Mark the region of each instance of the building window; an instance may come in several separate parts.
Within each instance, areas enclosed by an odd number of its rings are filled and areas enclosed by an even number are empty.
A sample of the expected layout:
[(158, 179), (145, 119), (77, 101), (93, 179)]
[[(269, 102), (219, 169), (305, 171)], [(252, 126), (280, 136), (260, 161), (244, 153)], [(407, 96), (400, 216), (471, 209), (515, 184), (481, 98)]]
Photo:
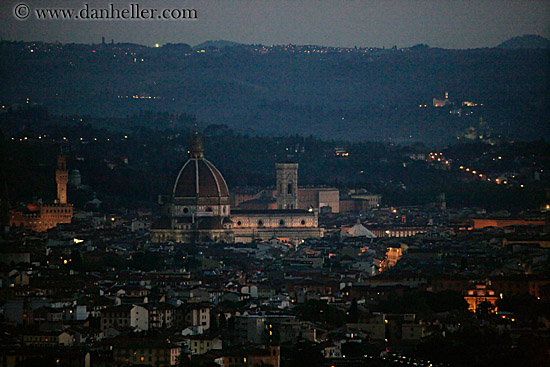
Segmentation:
[(288, 186), (288, 194), (291, 195), (292, 195), (293, 187), (292, 189), (293, 184), (291, 183), (289, 183)]
[(305, 220), (301, 220), (301, 225), (305, 225), (306, 223), (306, 221)]
[(240, 222), (239, 220), (237, 223), (238, 226), (241, 226), (242, 224), (241, 220)]
[(259, 226), (263, 226), (263, 224), (264, 224), (262, 220), (259, 220), (258, 223)]
[(183, 212), (186, 213), (190, 212), (189, 211), (189, 210), (186, 206), (184, 209), (183, 207)]
[(282, 218), (279, 222), (280, 227), (281, 226), (284, 226), (285, 223), (283, 219)]

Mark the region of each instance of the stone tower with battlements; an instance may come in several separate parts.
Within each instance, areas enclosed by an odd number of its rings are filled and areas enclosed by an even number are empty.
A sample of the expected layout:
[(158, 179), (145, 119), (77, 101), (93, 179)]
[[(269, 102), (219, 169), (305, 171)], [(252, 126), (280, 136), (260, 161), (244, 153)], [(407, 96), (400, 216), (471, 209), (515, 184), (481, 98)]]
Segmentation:
[(58, 158), (56, 173), (57, 193), (57, 203), (63, 204), (67, 204), (67, 190), (68, 176), (68, 172), (66, 164), (66, 157), (62, 155), (59, 155)]

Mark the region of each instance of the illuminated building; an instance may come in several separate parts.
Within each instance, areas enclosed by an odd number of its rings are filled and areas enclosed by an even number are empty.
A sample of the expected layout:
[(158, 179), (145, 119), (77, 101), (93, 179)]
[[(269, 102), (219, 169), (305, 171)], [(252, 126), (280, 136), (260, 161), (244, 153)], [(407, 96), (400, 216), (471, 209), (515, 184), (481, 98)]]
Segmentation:
[(379, 271), (382, 272), (389, 269), (397, 264), (397, 263), (401, 258), (403, 254), (403, 249), (400, 247), (388, 247), (387, 250), (385, 258), (380, 264), (380, 266)]
[(18, 209), (10, 211), (10, 226), (27, 228), (37, 232), (42, 232), (55, 227), (59, 224), (64, 223), (71, 223), (73, 215), (73, 205), (67, 202), (67, 185), (69, 178), (68, 171), (66, 165), (66, 157), (61, 154), (58, 158), (56, 174), (57, 192), (57, 198), (54, 203), (48, 204), (28, 204), (26, 208), (22, 209)]
[(428, 229), (420, 227), (402, 227), (396, 226), (388, 229), (382, 228), (384, 229), (371, 229), (371, 232), (377, 237), (405, 237), (414, 236), (418, 234), (426, 233)]
[(486, 285), (476, 285), (476, 288), (468, 290), (467, 294), (464, 298), (469, 306), (468, 310), (475, 313), (479, 305), (484, 302), (490, 302), (494, 307), (494, 311), (496, 311), (496, 301), (498, 298), (495, 293), (493, 289), (488, 289)]
[(451, 104), (451, 101), (449, 100), (449, 96), (447, 91), (445, 94), (445, 98), (441, 100), (442, 99), (433, 98), (433, 106), (436, 107), (444, 107)]

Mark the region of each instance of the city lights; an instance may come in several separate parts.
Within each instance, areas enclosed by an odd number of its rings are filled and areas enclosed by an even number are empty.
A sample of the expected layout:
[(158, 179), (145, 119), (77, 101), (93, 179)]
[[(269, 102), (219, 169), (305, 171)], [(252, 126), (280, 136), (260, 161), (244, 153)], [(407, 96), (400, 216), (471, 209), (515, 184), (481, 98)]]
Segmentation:
[[(41, 361), (55, 364), (273, 366), (385, 366), (448, 367), (456, 365), (544, 364), (547, 350), (549, 286), (550, 148), (546, 100), (549, 58), (547, 34), (520, 36), (524, 29), (510, 24), (540, 24), (545, 17), (538, 7), (511, 0), (498, 5), (448, 1), (442, 6), (415, 1), (413, 15), (406, 3), (359, 6), (354, 2), (287, 4), (197, 1), (198, 19), (90, 21), (40, 15), (41, 1), (2, 5), (8, 26), (17, 19), (17, 40), (0, 39), (3, 72), (0, 117), (3, 140), (0, 178), (2, 293), (0, 326), (7, 364)], [(103, 7), (146, 8), (139, 0), (133, 4), (70, 4), (74, 11)], [(415, 30), (415, 24), (431, 30), (429, 38)], [(480, 14), (507, 21), (500, 23), (480, 18)], [(380, 24), (388, 25), (379, 32), (367, 31)], [(465, 29), (476, 37), (466, 37), (455, 29)], [(160, 12), (171, 2), (156, 2)], [(49, 10), (68, 5), (57, 1)]]

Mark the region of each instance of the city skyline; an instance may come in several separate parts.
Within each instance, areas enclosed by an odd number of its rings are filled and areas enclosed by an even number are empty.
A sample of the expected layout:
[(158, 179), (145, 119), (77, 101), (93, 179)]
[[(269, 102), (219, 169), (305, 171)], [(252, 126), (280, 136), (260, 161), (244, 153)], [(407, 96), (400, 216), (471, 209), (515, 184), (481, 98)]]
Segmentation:
[[(440, 1), (350, 1), (343, 3), (332, 1), (261, 2), (237, 1), (223, 3), (211, 1), (190, 1), (182, 3), (173, 1), (155, 2), (150, 1), (118, 2), (114, 5), (121, 9), (136, 4), (143, 8), (176, 9), (194, 9), (198, 12), (195, 20), (37, 20), (33, 12), (26, 20), (17, 20), (13, 13), (15, 6), (22, 2), (9, 0), (0, 4), (1, 21), (3, 30), (0, 35), (4, 39), (14, 40), (74, 43), (99, 43), (104, 36), (108, 41), (136, 43), (150, 45), (172, 43), (185, 43), (196, 45), (208, 40), (226, 40), (247, 44), (311, 44), (342, 47), (407, 47), (422, 43), (435, 47), (463, 49), (486, 47), (493, 47), (510, 38), (527, 34), (534, 34), (550, 38), (550, 5), (542, 1), (473, 1), (464, 2)], [(47, 1), (39, 0), (30, 4), (31, 12), (39, 8), (73, 8), (78, 10), (86, 6), (84, 1)], [(106, 1), (97, 1), (87, 5), (91, 8), (108, 8), (110, 3)]]

